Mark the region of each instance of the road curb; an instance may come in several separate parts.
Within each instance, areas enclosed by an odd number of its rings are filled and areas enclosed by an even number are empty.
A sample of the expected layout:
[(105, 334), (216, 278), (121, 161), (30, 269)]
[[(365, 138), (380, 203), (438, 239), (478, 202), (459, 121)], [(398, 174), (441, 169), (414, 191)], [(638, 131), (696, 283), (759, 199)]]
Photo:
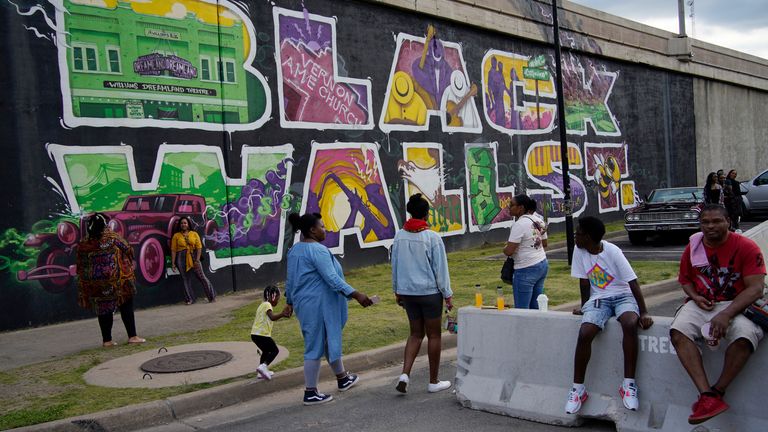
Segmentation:
[[(303, 385), (304, 381), (303, 367), (299, 367), (276, 373), (275, 379), (268, 381), (244, 380), (159, 400), (114, 409), (15, 429), (12, 431), (35, 432), (130, 431), (167, 424), (185, 418), (252, 400), (264, 395)], [(405, 345), (405, 341), (388, 346), (344, 356), (344, 364), (347, 369), (356, 372), (362, 372), (401, 362)], [(455, 348), (457, 344), (456, 334), (443, 333), (442, 338), (442, 350)], [(321, 380), (332, 379), (332, 373), (328, 367), (322, 367), (321, 372)], [(426, 355), (427, 344), (423, 344), (419, 355)], [(297, 393), (297, 407), (299, 397)]]

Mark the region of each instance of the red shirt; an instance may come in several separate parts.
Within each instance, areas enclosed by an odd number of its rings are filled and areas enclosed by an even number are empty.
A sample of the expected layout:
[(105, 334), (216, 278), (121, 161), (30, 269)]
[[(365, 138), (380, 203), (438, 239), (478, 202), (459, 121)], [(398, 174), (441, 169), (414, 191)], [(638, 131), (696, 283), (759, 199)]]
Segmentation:
[(681, 258), (678, 281), (684, 285), (692, 285), (698, 294), (703, 296), (709, 300), (720, 301), (730, 301), (745, 289), (744, 277), (754, 275), (766, 275), (766, 269), (763, 257), (760, 249), (754, 241), (736, 233), (729, 233), (726, 243), (717, 248), (711, 248), (704, 245), (709, 265), (695, 268), (691, 265), (690, 252), (690, 243), (686, 248)]

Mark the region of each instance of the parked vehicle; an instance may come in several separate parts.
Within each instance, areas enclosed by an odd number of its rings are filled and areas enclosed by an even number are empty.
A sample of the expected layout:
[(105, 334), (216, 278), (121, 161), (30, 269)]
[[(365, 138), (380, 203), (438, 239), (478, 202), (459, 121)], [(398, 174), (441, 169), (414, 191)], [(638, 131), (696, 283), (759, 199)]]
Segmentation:
[(767, 169), (750, 180), (741, 183), (742, 198), (743, 206), (743, 217), (746, 218), (756, 213), (763, 213), (768, 212), (768, 171)]
[(654, 189), (644, 202), (635, 208), (628, 210), (625, 216), (625, 228), (628, 233), (629, 239), (632, 244), (641, 244), (645, 242), (648, 236), (656, 233), (673, 232), (688, 232), (692, 233), (699, 230), (698, 218), (700, 210), (703, 204), (703, 189), (699, 187), (681, 187), (677, 188)]
[[(201, 234), (201, 238), (214, 232), (217, 227), (214, 221), (207, 220), (205, 212), (206, 206), (204, 198), (196, 195), (176, 194), (154, 194), (139, 196), (128, 196), (121, 211), (103, 212), (110, 217), (109, 227), (128, 241), (135, 249), (138, 281), (144, 285), (156, 283), (165, 273), (166, 257), (170, 255), (170, 241), (176, 223), (180, 217), (187, 216), (193, 224), (191, 228)], [(76, 224), (68, 221), (59, 223), (56, 233), (30, 235), (24, 246), (45, 248), (38, 256), (37, 267), (27, 271), (19, 271), (17, 275), (18, 281), (36, 280), (49, 292), (62, 292), (70, 287), (76, 274), (74, 249), (86, 232), (84, 219), (81, 219), (79, 229)]]

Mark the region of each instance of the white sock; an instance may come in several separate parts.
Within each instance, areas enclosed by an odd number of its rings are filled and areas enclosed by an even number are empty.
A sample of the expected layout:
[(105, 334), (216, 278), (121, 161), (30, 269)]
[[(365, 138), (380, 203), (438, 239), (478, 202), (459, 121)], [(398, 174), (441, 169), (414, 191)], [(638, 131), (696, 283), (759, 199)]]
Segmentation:
[(623, 382), (623, 386), (626, 387), (627, 387), (630, 385), (635, 385), (636, 387), (635, 379), (631, 378), (624, 378)]
[(406, 374), (401, 374), (399, 378), (399, 381), (403, 381), (404, 382), (409, 383), (409, 376)]
[(573, 389), (577, 391), (580, 395), (584, 393), (585, 391), (585, 385), (582, 383), (573, 383)]

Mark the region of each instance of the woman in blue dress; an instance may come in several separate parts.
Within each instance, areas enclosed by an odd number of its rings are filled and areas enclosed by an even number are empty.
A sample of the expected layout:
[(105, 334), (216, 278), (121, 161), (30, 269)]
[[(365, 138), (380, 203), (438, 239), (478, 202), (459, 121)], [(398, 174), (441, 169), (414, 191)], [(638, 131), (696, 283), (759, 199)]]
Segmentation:
[(359, 377), (345, 370), (342, 361), (342, 331), (347, 319), (347, 300), (354, 299), (364, 307), (370, 306), (372, 302), (368, 296), (356, 290), (346, 283), (341, 267), (328, 248), (321, 243), (326, 237), (325, 227), (320, 214), (312, 213), (301, 216), (295, 213), (288, 216), (294, 232), (301, 231), (302, 240), (294, 245), (287, 254), (286, 300), (288, 307), (295, 311), (301, 327), (305, 347), (304, 358), (305, 391), (303, 403), (307, 405), (319, 404), (333, 400), (332, 396), (318, 392), (317, 387), (321, 362), (321, 358), (325, 356), (336, 377), (339, 391), (346, 391), (359, 381)]

